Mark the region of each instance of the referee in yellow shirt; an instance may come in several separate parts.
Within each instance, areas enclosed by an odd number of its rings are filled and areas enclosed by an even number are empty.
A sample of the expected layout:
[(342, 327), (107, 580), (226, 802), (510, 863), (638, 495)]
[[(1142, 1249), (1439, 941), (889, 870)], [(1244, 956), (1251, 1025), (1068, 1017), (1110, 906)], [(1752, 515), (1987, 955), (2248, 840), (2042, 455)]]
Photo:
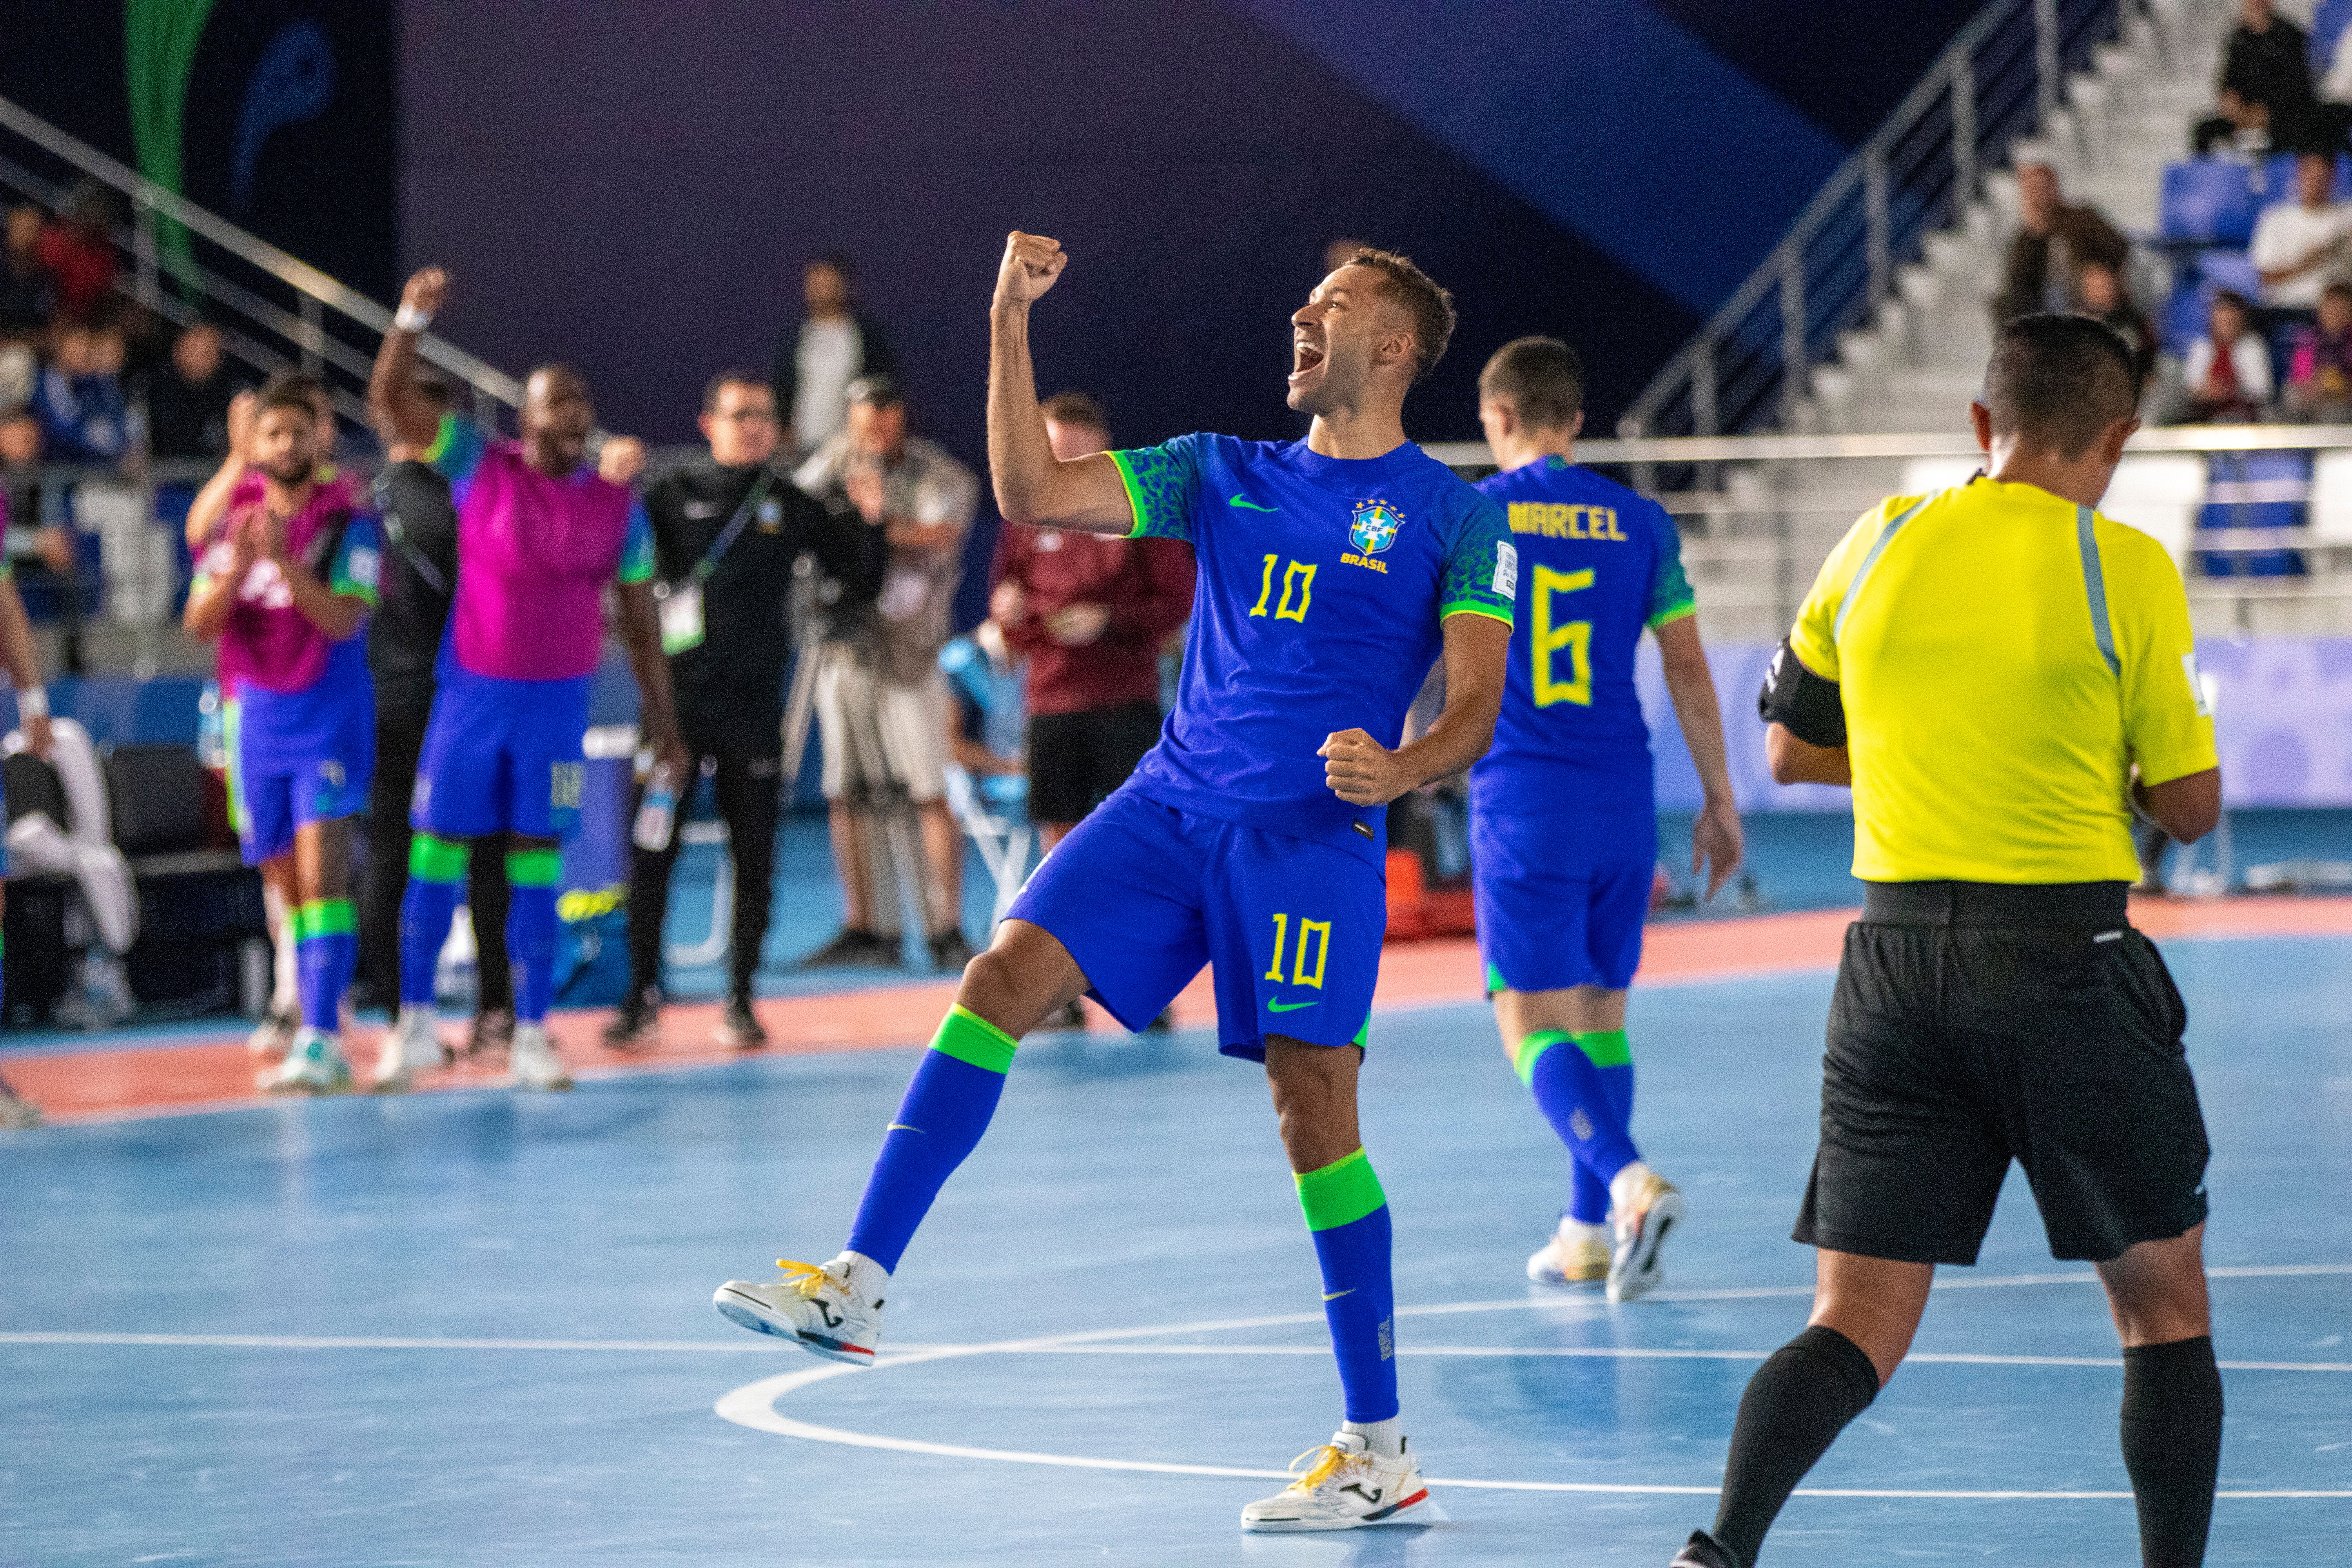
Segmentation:
[(1802, 1477), (1891, 1376), (1910, 1347), (1937, 1264), (1973, 1265), (2011, 1158), (2025, 1167), (2054, 1257), (2095, 1263), (2125, 1350), (2121, 1434), (2147, 1568), (2189, 1568), (2203, 1559), (2223, 1419), (2200, 1253), (2208, 1141), (2182, 1042), (2186, 1012), (2156, 947), (2126, 922), (2126, 887), (2138, 873), (2130, 831), (2135, 808), (2185, 843), (2208, 833), (2220, 814), (2220, 775), (2180, 578), (2161, 544), (2095, 511), (2137, 422), (2133, 362), (2118, 336), (2084, 318), (2038, 314), (2001, 331), (1972, 418), (1987, 472), (1936, 495), (1891, 498), (1862, 517), (1824, 565), (1769, 678), (1761, 703), (1776, 780), (1852, 784), (1864, 910), (1847, 936), (1828, 1026), (1820, 1147), (1794, 1238), (1820, 1249), (1811, 1325), (1756, 1373), (1740, 1405), (1717, 1520), (1675, 1558), (1678, 1568), (1752, 1568), (1769, 1523)]

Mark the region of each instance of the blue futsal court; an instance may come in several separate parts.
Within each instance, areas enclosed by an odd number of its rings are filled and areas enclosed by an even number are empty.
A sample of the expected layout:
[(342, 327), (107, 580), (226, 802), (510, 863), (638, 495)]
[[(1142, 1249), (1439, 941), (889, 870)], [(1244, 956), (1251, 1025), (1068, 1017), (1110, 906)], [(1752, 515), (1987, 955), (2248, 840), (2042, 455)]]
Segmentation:
[[(947, 1190), (893, 1287), (883, 1367), (846, 1370), (728, 1328), (708, 1304), (718, 1281), (835, 1250), (914, 1051), (799, 1057), (590, 1082), (568, 1097), (478, 1092), (340, 1100), (49, 1130), (1, 1140), (0, 1563), (1662, 1563), (1709, 1518), (1736, 1402), (1753, 1365), (1803, 1322), (1811, 1256), (1786, 1239), (1811, 1156), (1828, 973), (1809, 972), (1637, 991), (1632, 1018), (1644, 1153), (1691, 1197), (1663, 1295), (1612, 1310), (1597, 1292), (1529, 1287), (1520, 1270), (1560, 1202), (1565, 1163), (1471, 1004), (1387, 1012), (1374, 1023), (1365, 1136), (1395, 1206), (1403, 1411), (1444, 1521), (1333, 1535), (1243, 1537), (1235, 1512), (1338, 1420), (1315, 1265), (1256, 1069), (1215, 1057), (1210, 1038), (1043, 1037), (1023, 1050), (992, 1135)], [(2209, 1245), (2229, 1421), (2210, 1563), (2342, 1562), (2352, 1510), (2352, 940), (2313, 938), (2170, 942), (2214, 1145)], [(2048, 1258), (2023, 1184), (2014, 1181), (1979, 1268), (1946, 1271), (1913, 1360), (1812, 1475), (1767, 1546), (1767, 1563), (2136, 1562), (2131, 1506), (2115, 1438), (2120, 1363), (2090, 1270)]]

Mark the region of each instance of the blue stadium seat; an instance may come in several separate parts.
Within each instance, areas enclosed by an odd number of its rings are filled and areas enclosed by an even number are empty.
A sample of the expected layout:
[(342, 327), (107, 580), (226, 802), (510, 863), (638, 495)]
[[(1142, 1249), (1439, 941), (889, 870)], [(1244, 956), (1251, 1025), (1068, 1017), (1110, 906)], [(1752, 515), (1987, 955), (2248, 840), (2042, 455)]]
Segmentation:
[[(2210, 459), (2210, 477), (2199, 529), (2246, 530), (2303, 527), (2306, 518), (2314, 458), (2307, 450), (2213, 454)], [(2299, 550), (2227, 549), (2198, 552), (2200, 570), (2207, 577), (2272, 577), (2305, 575), (2306, 564)]]
[(2310, 30), (2311, 50), (2315, 69), (2322, 73), (2328, 68), (2347, 27), (2352, 27), (2352, 0), (2322, 0), (2315, 11)]
[(2250, 239), (2259, 205), (2248, 166), (2229, 160), (2207, 158), (2167, 164), (2163, 175), (2159, 225), (2160, 237), (2167, 240), (2196, 244), (2242, 246)]

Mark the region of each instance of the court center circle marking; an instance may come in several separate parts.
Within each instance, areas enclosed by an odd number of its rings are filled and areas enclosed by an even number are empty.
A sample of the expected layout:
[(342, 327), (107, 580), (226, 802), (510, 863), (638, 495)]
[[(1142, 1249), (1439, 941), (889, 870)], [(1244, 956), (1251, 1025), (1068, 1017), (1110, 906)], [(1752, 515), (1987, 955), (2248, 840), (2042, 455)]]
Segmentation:
[[(722, 1395), (713, 1405), (717, 1415), (748, 1428), (821, 1443), (938, 1457), (1100, 1470), (1289, 1480), (1290, 1472), (1272, 1469), (1109, 1458), (958, 1445), (850, 1431), (800, 1420), (777, 1409), (782, 1399), (818, 1384), (855, 1373), (992, 1354), (1329, 1355), (1328, 1346), (1148, 1345), (1127, 1342), (1165, 1336), (1324, 1323), (1322, 1313), (1296, 1313), (1073, 1333), (971, 1344), (925, 1345), (877, 1359), (870, 1369), (832, 1362), (745, 1384)], [(1399, 1356), (1588, 1357), (1598, 1359), (1764, 1360), (1771, 1352), (1589, 1347), (1399, 1347)], [(1990, 1500), (2113, 1500), (2132, 1499), (2131, 1491), (1800, 1488), (1797, 1497)], [(1431, 1477), (1431, 1487), (1580, 1494), (1717, 1496), (1720, 1486), (1507, 1480)], [(1602, 1311), (1607, 1303), (1564, 1298), (1475, 1301), (1399, 1308), (1398, 1317), (1426, 1317), (1528, 1310)], [(2120, 1359), (1923, 1352), (1906, 1359), (1925, 1363), (2048, 1366), (2120, 1366)], [(2352, 1275), (2352, 1265), (2322, 1264), (2211, 1268), (2210, 1279), (2285, 1278)], [(1938, 1280), (1936, 1289), (1993, 1289), (2097, 1282), (2095, 1272)], [(1759, 1288), (1655, 1292), (1650, 1300), (1704, 1301), (1811, 1295), (1811, 1287)], [(2352, 1363), (2221, 1362), (2223, 1370), (2352, 1373)], [(2347, 1499), (2352, 1489), (2242, 1489), (2216, 1493), (2228, 1500)]]

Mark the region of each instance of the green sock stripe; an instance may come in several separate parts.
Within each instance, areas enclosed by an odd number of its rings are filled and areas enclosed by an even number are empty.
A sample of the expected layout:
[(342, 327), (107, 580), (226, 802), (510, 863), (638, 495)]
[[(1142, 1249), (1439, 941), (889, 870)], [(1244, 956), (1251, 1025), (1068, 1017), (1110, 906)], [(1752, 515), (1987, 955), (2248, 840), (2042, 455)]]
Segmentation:
[(329, 935), (357, 933), (353, 904), (348, 900), (321, 900), (307, 901), (298, 906), (294, 917), (297, 941), (305, 941)]
[(1364, 1150), (1360, 1149), (1338, 1161), (1316, 1171), (1295, 1176), (1302, 1207), (1310, 1231), (1328, 1230), (1353, 1223), (1385, 1206), (1385, 1194)]
[(409, 863), (410, 877), (435, 883), (456, 883), (464, 879), (469, 854), (465, 845), (419, 832), (412, 837)]
[(1544, 1053), (1554, 1046), (1574, 1039), (1573, 1036), (1562, 1031), (1537, 1031), (1525, 1037), (1518, 1042), (1514, 1054), (1515, 1068), (1523, 1085), (1531, 1087), (1532, 1078), (1537, 1063)]
[(971, 1066), (1001, 1075), (1008, 1073), (1017, 1050), (1017, 1043), (1009, 1034), (958, 1004), (950, 1008), (931, 1043), (931, 1048)]
[(511, 851), (504, 858), (509, 884), (518, 887), (554, 887), (562, 880), (562, 852), (553, 848), (535, 848)]
[(1631, 1065), (1631, 1057), (1626, 1031), (1619, 1029), (1613, 1031), (1581, 1033), (1573, 1037), (1575, 1042), (1595, 1067), (1605, 1068)]

